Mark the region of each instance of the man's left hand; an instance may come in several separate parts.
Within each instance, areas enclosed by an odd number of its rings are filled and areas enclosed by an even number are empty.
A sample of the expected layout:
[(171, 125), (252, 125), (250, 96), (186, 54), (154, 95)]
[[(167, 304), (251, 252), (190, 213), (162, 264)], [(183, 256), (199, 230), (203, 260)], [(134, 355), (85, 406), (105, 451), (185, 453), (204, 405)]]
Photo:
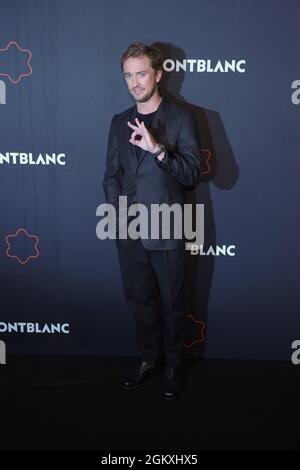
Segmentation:
[[(141, 123), (136, 117), (135, 121), (137, 125), (131, 124), (128, 120), (127, 124), (133, 131), (130, 138), (129, 142), (140, 147), (140, 148), (153, 154), (157, 151), (159, 147), (157, 143), (151, 134), (146, 128), (143, 121)], [(136, 139), (137, 135), (141, 137), (140, 139)]]

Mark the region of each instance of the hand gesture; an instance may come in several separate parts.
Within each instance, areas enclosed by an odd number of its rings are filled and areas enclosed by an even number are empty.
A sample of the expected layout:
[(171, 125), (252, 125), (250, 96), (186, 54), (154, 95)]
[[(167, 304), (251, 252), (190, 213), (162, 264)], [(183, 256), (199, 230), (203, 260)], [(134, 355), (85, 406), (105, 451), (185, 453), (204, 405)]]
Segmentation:
[[(158, 150), (158, 145), (157, 143), (151, 134), (146, 128), (143, 121), (141, 123), (136, 117), (135, 119), (136, 125), (132, 124), (128, 121), (127, 123), (130, 128), (133, 129), (129, 142), (139, 147), (144, 150), (154, 154)], [(137, 135), (138, 136), (142, 137), (138, 140), (136, 139)]]

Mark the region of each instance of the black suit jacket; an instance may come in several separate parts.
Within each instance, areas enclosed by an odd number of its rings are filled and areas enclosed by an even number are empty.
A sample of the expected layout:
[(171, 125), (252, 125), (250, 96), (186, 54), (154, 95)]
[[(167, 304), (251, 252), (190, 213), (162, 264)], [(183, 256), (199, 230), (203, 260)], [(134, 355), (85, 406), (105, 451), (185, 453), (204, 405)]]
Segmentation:
[[(170, 205), (174, 203), (184, 204), (186, 190), (195, 188), (201, 178), (200, 155), (200, 144), (196, 122), (194, 116), (191, 112), (165, 97), (161, 101), (149, 130), (157, 142), (163, 143), (167, 150), (164, 158), (161, 162), (153, 157), (151, 153), (144, 150), (138, 160), (134, 145), (129, 142), (132, 131), (127, 124), (127, 120), (134, 124), (137, 108), (134, 106), (121, 113), (114, 116), (112, 120), (109, 134), (107, 150), (107, 161), (103, 184), (107, 202), (112, 204), (117, 208), (119, 195), (127, 196), (129, 205), (136, 202), (144, 204), (148, 208), (150, 214), (151, 204), (159, 204), (166, 203)], [(185, 241), (176, 239), (171, 235), (170, 239), (141, 239), (145, 248), (151, 250), (161, 250), (179, 248)]]

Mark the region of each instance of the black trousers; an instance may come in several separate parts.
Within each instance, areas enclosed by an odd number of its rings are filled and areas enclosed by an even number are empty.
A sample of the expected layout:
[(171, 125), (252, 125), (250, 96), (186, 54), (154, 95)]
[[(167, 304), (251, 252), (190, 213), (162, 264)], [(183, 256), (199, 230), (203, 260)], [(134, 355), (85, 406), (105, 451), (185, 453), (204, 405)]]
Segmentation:
[(185, 248), (169, 250), (146, 250), (142, 244), (141, 240), (118, 240), (117, 243), (121, 272), (126, 300), (135, 318), (138, 347), (141, 353), (143, 360), (151, 362), (165, 356), (167, 367), (173, 367), (181, 364), (184, 340), (184, 290), (185, 268)]

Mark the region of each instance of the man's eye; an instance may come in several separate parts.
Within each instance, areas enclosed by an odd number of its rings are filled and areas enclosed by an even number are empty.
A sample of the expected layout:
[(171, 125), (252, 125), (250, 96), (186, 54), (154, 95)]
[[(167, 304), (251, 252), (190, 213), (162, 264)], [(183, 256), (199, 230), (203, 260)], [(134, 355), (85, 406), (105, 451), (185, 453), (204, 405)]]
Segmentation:
[(145, 73), (140, 73), (140, 77), (144, 77), (145, 75)]

